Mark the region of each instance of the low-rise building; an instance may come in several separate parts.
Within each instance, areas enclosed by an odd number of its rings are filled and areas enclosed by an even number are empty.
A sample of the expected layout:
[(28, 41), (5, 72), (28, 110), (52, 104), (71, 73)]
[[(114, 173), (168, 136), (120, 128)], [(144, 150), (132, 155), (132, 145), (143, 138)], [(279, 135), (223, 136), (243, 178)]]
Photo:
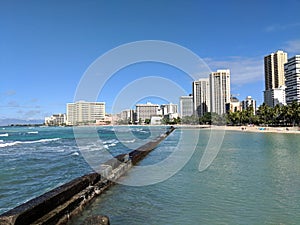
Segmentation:
[(240, 111), (242, 110), (241, 103), (236, 97), (231, 97), (230, 100), (230, 102), (225, 104), (226, 108), (226, 112), (228, 113), (229, 112), (235, 112)]
[(254, 100), (251, 96), (247, 96), (245, 100), (243, 100), (241, 104), (242, 106), (242, 110), (246, 110), (251, 107), (253, 111), (254, 116), (256, 113), (256, 100)]
[(136, 113), (137, 121), (135, 122), (139, 123), (142, 122), (142, 123), (147, 119), (151, 120), (151, 116), (155, 116), (159, 115), (159, 111), (160, 109), (158, 104), (153, 104), (149, 102), (146, 103), (148, 104), (137, 104), (136, 107)]
[(45, 117), (45, 125), (48, 126), (59, 126), (66, 125), (66, 114), (53, 114), (53, 115), (49, 117)]

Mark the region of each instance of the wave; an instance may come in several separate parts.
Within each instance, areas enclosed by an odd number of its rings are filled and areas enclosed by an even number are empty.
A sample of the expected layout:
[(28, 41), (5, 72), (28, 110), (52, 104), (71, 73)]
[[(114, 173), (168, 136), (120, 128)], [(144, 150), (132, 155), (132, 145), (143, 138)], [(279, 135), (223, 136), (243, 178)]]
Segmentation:
[(101, 143), (106, 144), (115, 144), (119, 143), (119, 141), (115, 139), (111, 139), (111, 140), (104, 141)]
[(59, 140), (61, 138), (53, 138), (51, 139), (43, 139), (32, 141), (19, 141), (4, 143), (0, 142), (0, 148), (12, 146), (20, 144), (25, 144), (40, 143), (46, 142), (55, 141)]
[(123, 143), (133, 143), (137, 140), (133, 139), (131, 140), (125, 140), (121, 142)]
[(31, 132), (27, 132), (27, 134), (38, 134), (38, 131), (29, 131)]
[(79, 153), (77, 152), (75, 152), (70, 155), (74, 156), (79, 156)]
[(1, 135), (0, 133), (0, 137), (6, 137), (10, 135), (7, 133), (2, 133)]

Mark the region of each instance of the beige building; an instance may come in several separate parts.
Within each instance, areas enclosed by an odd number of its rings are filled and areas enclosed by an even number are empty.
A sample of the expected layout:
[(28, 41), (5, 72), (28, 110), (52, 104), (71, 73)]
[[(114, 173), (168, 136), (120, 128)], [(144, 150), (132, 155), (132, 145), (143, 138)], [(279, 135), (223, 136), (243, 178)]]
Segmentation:
[(146, 103), (148, 104), (137, 104), (136, 107), (136, 118), (138, 123), (141, 120), (143, 123), (145, 120), (146, 119), (151, 119), (152, 115), (153, 116), (161, 115), (161, 111), (159, 105), (157, 104), (153, 104), (149, 102)]
[(276, 51), (276, 52), (264, 57), (265, 82), (264, 101), (266, 104), (272, 107), (271, 106), (275, 104), (270, 104), (275, 101), (272, 98), (272, 90), (275, 89), (285, 86), (285, 80), (284, 65), (287, 61), (287, 53), (283, 51), (280, 50)]
[(94, 123), (98, 120), (104, 120), (105, 116), (105, 103), (103, 102), (95, 102), (77, 101), (79, 102), (72, 103), (68, 103), (67, 106), (67, 123), (68, 125), (72, 125), (87, 124)]
[(287, 61), (287, 53), (280, 50), (276, 51), (276, 52), (264, 57), (265, 80), (265, 90), (273, 89), (285, 85), (284, 66), (284, 65)]
[(210, 112), (210, 87), (209, 78), (202, 78), (198, 80), (193, 82), (193, 88), (192, 86), (193, 96), (193, 104), (194, 114), (200, 117), (204, 115), (206, 112)]
[(216, 113), (220, 115), (226, 113), (226, 104), (231, 102), (230, 101), (230, 70), (229, 69), (225, 70), (217, 70), (217, 72), (212, 72), (209, 77), (210, 91), (210, 111)]
[(54, 114), (50, 117), (45, 117), (45, 125), (48, 126), (58, 126), (65, 125), (66, 123), (66, 114)]
[(240, 101), (235, 97), (231, 97), (230, 99), (230, 103), (226, 103), (226, 112), (233, 112), (242, 111), (242, 106)]

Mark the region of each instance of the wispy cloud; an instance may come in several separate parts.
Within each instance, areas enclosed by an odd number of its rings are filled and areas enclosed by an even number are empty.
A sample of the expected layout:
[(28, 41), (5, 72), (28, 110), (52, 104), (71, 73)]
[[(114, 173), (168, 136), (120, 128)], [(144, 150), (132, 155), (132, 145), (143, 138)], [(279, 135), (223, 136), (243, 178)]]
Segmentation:
[(272, 32), (281, 31), (294, 28), (300, 26), (300, 23), (292, 23), (288, 24), (275, 24), (268, 26), (265, 28), (265, 32)]
[(263, 56), (261, 57), (255, 57), (251, 58), (243, 57), (231, 57), (227, 59), (223, 60), (205, 59), (204, 60), (212, 70), (223, 69), (230, 69), (231, 73), (231, 83), (234, 85), (242, 85), (264, 80), (263, 63)]
[(296, 40), (291, 40), (286, 42), (283, 48), (284, 49), (289, 53), (294, 54), (300, 54), (300, 39)]
[(16, 101), (9, 101), (6, 106), (8, 107), (19, 108), (20, 106), (20, 104)]
[(14, 90), (9, 90), (3, 93), (5, 94), (3, 95), (8, 96), (12, 96), (16, 94), (16, 91)]
[(30, 110), (28, 111), (23, 114), (26, 119), (34, 119), (39, 117), (42, 112), (39, 110)]

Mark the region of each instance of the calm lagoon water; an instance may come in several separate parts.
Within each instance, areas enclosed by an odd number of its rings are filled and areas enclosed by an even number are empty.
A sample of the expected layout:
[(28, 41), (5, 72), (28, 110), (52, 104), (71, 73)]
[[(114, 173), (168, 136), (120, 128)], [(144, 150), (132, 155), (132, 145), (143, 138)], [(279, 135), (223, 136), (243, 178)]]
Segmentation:
[[(209, 168), (201, 173), (197, 170), (210, 133), (210, 130), (200, 130), (200, 138), (196, 150), (192, 157), (184, 167), (172, 177), (162, 182), (148, 186), (134, 187), (117, 184), (86, 208), (82, 214), (72, 220), (69, 224), (81, 224), (87, 216), (103, 214), (109, 216), (112, 224), (300, 224), (300, 137), (296, 134), (246, 133), (242, 132), (226, 131), (224, 139), (220, 152)], [(0, 214), (26, 201), (66, 182), (76, 177), (92, 171), (82, 156), (75, 142), (72, 128), (14, 128), (6, 127), (0, 131), (0, 154), (1, 158), (0, 171)], [(128, 131), (121, 128), (104, 127), (97, 130), (104, 148), (115, 154), (128, 151), (128, 145), (124, 146), (118, 139), (114, 133), (114, 129), (118, 129), (119, 134), (123, 134), (122, 140), (134, 147), (140, 145), (143, 139), (151, 136), (148, 127), (132, 127), (132, 132), (136, 138), (130, 136), (126, 139)], [(181, 130), (177, 129), (146, 158), (142, 161), (140, 165), (152, 164), (168, 156), (174, 149), (182, 131), (192, 138), (193, 129)], [(164, 132), (164, 128), (157, 127), (154, 132), (158, 134)], [(123, 179), (130, 179), (133, 172), (129, 172)], [(95, 149), (93, 142), (86, 148)]]

